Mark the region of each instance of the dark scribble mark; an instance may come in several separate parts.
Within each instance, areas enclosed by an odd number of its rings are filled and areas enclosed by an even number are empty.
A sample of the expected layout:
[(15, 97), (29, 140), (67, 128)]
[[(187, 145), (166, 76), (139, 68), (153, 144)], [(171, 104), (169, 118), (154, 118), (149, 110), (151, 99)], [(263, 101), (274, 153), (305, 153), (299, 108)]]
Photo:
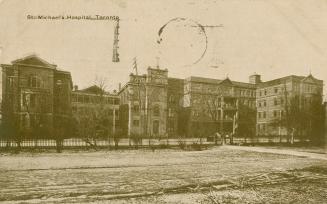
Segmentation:
[[(201, 25), (205, 28), (216, 28), (223, 27), (223, 25), (221, 24), (219, 25)], [(198, 27), (196, 26), (191, 26), (194, 27)]]

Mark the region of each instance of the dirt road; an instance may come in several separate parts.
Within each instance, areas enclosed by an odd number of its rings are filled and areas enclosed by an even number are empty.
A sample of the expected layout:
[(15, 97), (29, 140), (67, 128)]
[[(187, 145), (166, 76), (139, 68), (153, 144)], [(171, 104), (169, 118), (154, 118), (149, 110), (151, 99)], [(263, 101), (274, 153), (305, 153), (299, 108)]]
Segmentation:
[[(295, 177), (282, 175), (294, 175), (288, 171), (293, 170), (314, 167), (326, 167), (326, 161), (319, 158), (313, 158), (276, 153), (264, 152), (257, 148), (254, 152), (246, 148), (242, 149), (231, 147), (219, 147), (208, 150), (194, 152), (172, 150), (159, 150), (154, 152), (146, 150), (79, 153), (65, 152), (61, 154), (49, 153), (9, 155), (0, 155), (0, 202), (11, 203), (19, 203), (23, 201), (39, 203), (55, 203), (108, 202), (129, 203), (130, 199), (141, 199), (138, 203), (143, 203), (143, 198), (158, 198), (163, 195), (176, 196), (185, 193), (197, 193), (213, 188), (218, 189), (225, 186), (240, 186), (245, 178), (264, 185), (268, 176), (268, 181), (287, 182)], [(327, 175), (314, 173), (303, 173), (294, 179), (302, 178), (319, 179), (327, 182)], [(172, 200), (162, 203), (174, 203)]]

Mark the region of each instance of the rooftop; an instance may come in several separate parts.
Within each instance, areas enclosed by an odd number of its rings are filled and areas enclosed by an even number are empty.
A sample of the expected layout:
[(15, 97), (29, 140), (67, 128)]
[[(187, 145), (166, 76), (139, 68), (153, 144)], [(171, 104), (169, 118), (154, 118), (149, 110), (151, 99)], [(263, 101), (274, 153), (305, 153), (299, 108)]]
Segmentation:
[(29, 55), (25, 57), (12, 61), (12, 64), (25, 65), (29, 66), (33, 65), (34, 66), (48, 68), (52, 69), (56, 69), (57, 65), (53, 64), (52, 64), (48, 62), (43, 59), (42, 59), (35, 54), (31, 55)]
[(224, 79), (225, 80), (209, 78), (199, 77), (192, 76), (187, 78), (184, 80), (190, 81), (202, 83), (220, 84), (223, 83), (229, 83), (233, 86), (248, 88), (254, 88), (257, 86), (255, 85), (250, 83), (242, 82), (232, 81), (228, 78)]
[(268, 81), (263, 82), (258, 85), (258, 87), (263, 87), (275, 85), (283, 83), (288, 80), (305, 81), (309, 81), (313, 83), (319, 83), (323, 84), (323, 80), (321, 80), (317, 79), (310, 74), (307, 76), (303, 76), (291, 75), (275, 79)]

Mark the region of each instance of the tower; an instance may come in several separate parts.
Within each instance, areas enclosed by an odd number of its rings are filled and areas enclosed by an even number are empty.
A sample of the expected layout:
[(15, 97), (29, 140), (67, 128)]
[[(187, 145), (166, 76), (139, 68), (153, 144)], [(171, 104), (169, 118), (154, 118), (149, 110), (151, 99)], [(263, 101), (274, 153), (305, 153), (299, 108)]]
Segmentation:
[(117, 62), (121, 61), (119, 59), (118, 47), (119, 48), (118, 44), (119, 40), (118, 38), (119, 36), (119, 19), (117, 19), (116, 24), (114, 31), (114, 36), (113, 49), (113, 53), (112, 62)]
[(254, 73), (253, 75), (249, 76), (249, 83), (253, 84), (257, 84), (261, 83), (261, 76), (258, 74)]

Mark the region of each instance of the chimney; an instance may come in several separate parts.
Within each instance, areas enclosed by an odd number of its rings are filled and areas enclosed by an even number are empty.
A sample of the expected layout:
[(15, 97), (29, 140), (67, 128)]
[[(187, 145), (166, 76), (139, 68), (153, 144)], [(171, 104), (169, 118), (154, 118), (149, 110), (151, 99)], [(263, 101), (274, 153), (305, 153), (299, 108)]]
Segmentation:
[(78, 86), (76, 85), (74, 85), (74, 91), (78, 91)]
[(122, 90), (121, 89), (121, 83), (119, 83), (119, 86), (118, 91)]
[(249, 76), (249, 83), (253, 84), (257, 84), (261, 83), (261, 75), (254, 73), (254, 74)]

